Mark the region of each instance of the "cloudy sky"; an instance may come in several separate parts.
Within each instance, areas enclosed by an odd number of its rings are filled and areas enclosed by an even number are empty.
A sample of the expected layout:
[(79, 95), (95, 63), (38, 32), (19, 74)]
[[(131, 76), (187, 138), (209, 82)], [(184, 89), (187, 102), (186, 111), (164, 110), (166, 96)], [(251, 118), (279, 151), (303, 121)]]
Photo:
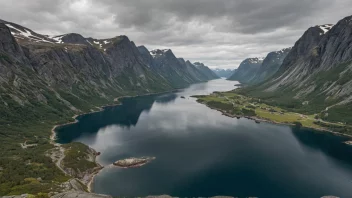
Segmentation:
[(269, 52), (292, 46), (297, 39), (302, 35), (307, 28), (319, 24), (335, 23), (344, 17), (352, 14), (352, 0), (98, 0), (0, 0), (0, 19), (18, 23), (39, 33), (54, 35), (72, 32), (79, 33), (86, 37), (108, 38), (120, 35), (126, 35), (138, 45), (145, 45), (148, 49), (167, 48), (172, 49), (176, 56), (195, 61), (200, 61), (211, 67), (228, 68), (236, 68), (242, 60), (248, 57), (263, 57)]

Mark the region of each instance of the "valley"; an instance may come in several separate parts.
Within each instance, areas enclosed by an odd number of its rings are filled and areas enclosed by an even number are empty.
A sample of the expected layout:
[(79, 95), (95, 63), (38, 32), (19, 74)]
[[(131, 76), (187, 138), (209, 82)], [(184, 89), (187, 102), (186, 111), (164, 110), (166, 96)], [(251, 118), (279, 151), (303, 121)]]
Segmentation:
[[(144, 9), (130, 10), (130, 4), (122, 6), (127, 12), (123, 14), (144, 18), (138, 22), (114, 14), (101, 16), (105, 19), (93, 24), (95, 11), (76, 23), (64, 20), (57, 24), (50, 24), (57, 16), (51, 14), (55, 9), (44, 12), (47, 21), (43, 23), (32, 23), (34, 19), (22, 20), (23, 24), (0, 19), (0, 196), (20, 196), (24, 198), (114, 197), (146, 197), (152, 195), (168, 195), (180, 197), (211, 197), (219, 195), (246, 197), (321, 197), (327, 195), (351, 197), (352, 159), (352, 15), (342, 18), (335, 24), (314, 25), (304, 30), (295, 27), (307, 19), (283, 23), (285, 17), (278, 17), (284, 26), (272, 29), (253, 23), (259, 20), (235, 22), (230, 21), (247, 17), (227, 17), (218, 13), (237, 12), (245, 8), (234, 11), (226, 6), (214, 14), (218, 20), (212, 20), (203, 14), (178, 17), (176, 12), (160, 15), (157, 19), (163, 23), (148, 23), (162, 4), (161, 2), (145, 15), (139, 15)], [(87, 8), (86, 4), (95, 2), (82, 1), (72, 5), (79, 14)], [(31, 7), (40, 7), (44, 2), (35, 2)], [(45, 34), (30, 29), (29, 23)], [(196, 6), (195, 13), (203, 9), (195, 4), (189, 7)], [(72, 32), (62, 33), (78, 29), (82, 34)], [(218, 6), (211, 5), (206, 13)], [(160, 9), (167, 10), (177, 4)], [(84, 21), (80, 29), (74, 28)], [(250, 22), (248, 27), (239, 27)], [(101, 10), (110, 9), (110, 5)], [(176, 26), (174, 30), (168, 28)]]

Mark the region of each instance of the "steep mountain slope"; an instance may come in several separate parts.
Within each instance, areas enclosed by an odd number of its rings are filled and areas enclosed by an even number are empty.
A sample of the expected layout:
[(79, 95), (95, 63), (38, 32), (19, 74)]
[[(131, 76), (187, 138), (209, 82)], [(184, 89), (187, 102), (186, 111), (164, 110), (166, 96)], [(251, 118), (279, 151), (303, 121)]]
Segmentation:
[(210, 79), (216, 79), (220, 77), (218, 76), (210, 69), (202, 63), (196, 62), (194, 63), (193, 63), (197, 68), (199, 70), (206, 76)]
[(242, 83), (248, 83), (253, 80), (255, 76), (263, 62), (264, 58), (247, 58), (242, 62), (238, 68), (228, 79), (229, 80), (234, 80), (238, 81)]
[(273, 102), (278, 102), (291, 108), (318, 113), (322, 111), (322, 118), (329, 120), (347, 122), (352, 122), (351, 116), (346, 116), (352, 108), (351, 102), (352, 100), (352, 80), (351, 76), (352, 72), (352, 15), (341, 20), (335, 25), (326, 25), (311, 27), (304, 34), (296, 43), (285, 59), (277, 74), (271, 79), (262, 85), (250, 88), (246, 90), (247, 94), (260, 97), (265, 98)]
[(263, 62), (259, 69), (256, 73), (252, 80), (249, 82), (252, 84), (259, 83), (273, 76), (279, 69), (287, 55), (290, 51), (293, 48), (286, 48), (279, 51), (270, 52), (265, 58), (263, 61)]
[(220, 77), (229, 78), (235, 71), (236, 70), (227, 69), (223, 69), (217, 68), (212, 70), (216, 75)]

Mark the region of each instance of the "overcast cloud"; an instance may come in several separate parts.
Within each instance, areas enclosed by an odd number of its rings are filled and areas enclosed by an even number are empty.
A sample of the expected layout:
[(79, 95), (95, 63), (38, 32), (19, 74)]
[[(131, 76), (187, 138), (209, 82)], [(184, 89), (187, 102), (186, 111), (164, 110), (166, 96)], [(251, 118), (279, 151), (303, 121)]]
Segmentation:
[(72, 32), (79, 33), (86, 37), (108, 38), (120, 35), (126, 35), (138, 45), (145, 45), (148, 49), (167, 48), (172, 49), (176, 56), (195, 61), (200, 61), (211, 67), (228, 68), (236, 68), (243, 59), (250, 57), (263, 57), (269, 52), (293, 46), (295, 41), (310, 27), (320, 24), (335, 23), (339, 20), (352, 14), (352, 0), (346, 0), (98, 0), (0, 0), (0, 18), (9, 21), (19, 24), (43, 34), (57, 35)]

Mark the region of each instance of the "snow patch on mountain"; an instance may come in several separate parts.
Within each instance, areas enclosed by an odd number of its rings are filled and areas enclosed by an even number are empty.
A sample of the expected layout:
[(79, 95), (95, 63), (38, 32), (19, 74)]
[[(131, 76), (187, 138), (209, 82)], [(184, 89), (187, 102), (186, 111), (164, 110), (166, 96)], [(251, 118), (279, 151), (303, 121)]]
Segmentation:
[(324, 32), (320, 35), (326, 34), (329, 30), (331, 30), (334, 25), (332, 24), (327, 24), (323, 25), (319, 25), (318, 27)]
[(58, 36), (50, 36), (48, 37), (56, 41), (56, 43), (60, 43), (58, 44), (64, 43), (62, 40), (62, 38), (66, 35), (62, 35)]
[(150, 55), (153, 56), (153, 57), (162, 55), (168, 51), (170, 50), (168, 49), (163, 49), (159, 50), (161, 49), (158, 49), (150, 51)]
[(266, 58), (264, 57), (259, 57), (257, 58), (249, 58), (248, 61), (250, 63), (260, 63)]
[(52, 42), (39, 37), (32, 34), (32, 32), (26, 29), (20, 30), (22, 29), (19, 29), (10, 24), (6, 24), (7, 27), (10, 28), (11, 33), (14, 37), (19, 38), (23, 37), (31, 40), (35, 40), (35, 42), (47, 42), (52, 43)]

